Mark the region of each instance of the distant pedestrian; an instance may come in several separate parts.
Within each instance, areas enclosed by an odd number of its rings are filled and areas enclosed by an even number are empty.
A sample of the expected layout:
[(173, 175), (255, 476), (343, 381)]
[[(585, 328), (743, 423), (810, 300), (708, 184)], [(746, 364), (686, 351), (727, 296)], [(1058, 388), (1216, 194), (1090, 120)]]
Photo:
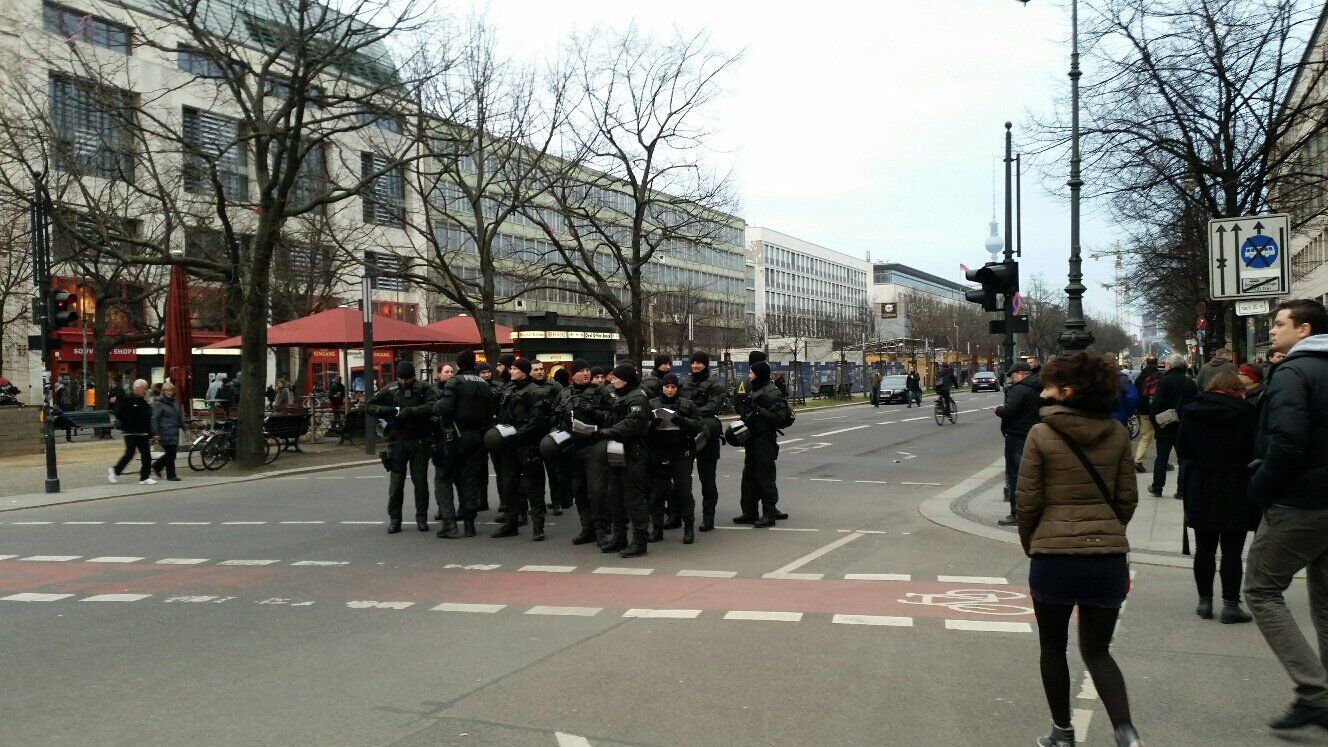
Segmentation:
[(915, 367), (910, 367), (906, 379), (906, 400), (908, 408), (912, 408), (915, 404), (921, 408), (921, 397), (922, 389), (920, 376)]
[(1139, 398), (1137, 409), (1139, 420), (1140, 434), (1134, 457), (1136, 473), (1146, 473), (1144, 462), (1148, 447), (1154, 440), (1155, 432), (1151, 416), (1151, 402), (1156, 393), (1157, 385), (1162, 373), (1158, 366), (1158, 359), (1154, 356), (1148, 356), (1139, 375), (1134, 382)]
[(339, 375), (334, 375), (328, 388), (328, 397), (334, 423), (340, 424), (343, 414), (345, 406), (346, 388)]
[(1196, 382), (1200, 391), (1207, 391), (1208, 385), (1217, 373), (1228, 373), (1235, 374), (1239, 371), (1233, 362), (1234, 353), (1228, 348), (1222, 348), (1216, 351), (1213, 358), (1199, 369)]
[(164, 471), (168, 481), (179, 481), (176, 471), (175, 461), (180, 439), (181, 430), (185, 424), (176, 396), (176, 386), (171, 382), (167, 382), (162, 385), (161, 395), (152, 402), (150, 429), (153, 437), (161, 446), (163, 450), (162, 456), (152, 463), (151, 468), (157, 479), (161, 479)]
[(218, 373), (210, 383), (206, 391), (205, 396), (205, 400), (216, 400), (220, 398), (219, 393), (223, 385), (227, 380), (227, 375), (224, 373)]
[[(1149, 489), (1150, 496), (1160, 497), (1165, 486), (1169, 460), (1179, 429), (1181, 410), (1198, 394), (1196, 385), (1186, 374), (1186, 360), (1181, 354), (1173, 354), (1167, 358), (1165, 371), (1158, 383), (1150, 407), (1157, 445), (1153, 479)], [(1178, 459), (1178, 487), (1177, 498), (1183, 498), (1185, 461)]]
[(1253, 453), (1257, 413), (1256, 408), (1244, 400), (1244, 388), (1238, 376), (1221, 371), (1210, 379), (1208, 389), (1184, 407), (1176, 444), (1177, 455), (1187, 463), (1183, 489), (1185, 499), (1185, 525), (1195, 530), (1194, 576), (1199, 599), (1196, 614), (1205, 619), (1213, 619), (1213, 585), (1217, 553), (1221, 547), (1222, 623), (1250, 622), (1251, 616), (1240, 607), (1243, 550), (1247, 533), (1257, 528), (1260, 512), (1249, 500), (1249, 465)]
[(1127, 425), (1129, 418), (1136, 413), (1139, 399), (1138, 391), (1132, 382), (1126, 370), (1121, 370), (1118, 375), (1118, 385), (1116, 402), (1112, 412), (1112, 417), (1123, 425)]
[[(1328, 461), (1325, 446), (1328, 442), (1328, 312), (1318, 301), (1299, 299), (1280, 303), (1270, 329), (1271, 348), (1286, 357), (1274, 365), (1260, 411), (1250, 488), (1251, 500), (1264, 508), (1264, 517), (1248, 553), (1245, 586), (1246, 600), (1264, 638), (1294, 682), (1296, 698), (1286, 712), (1268, 724), (1278, 730), (1313, 724), (1328, 726), (1328, 676), (1324, 663), (1328, 641)], [(1321, 651), (1316, 652), (1305, 640), (1283, 597), (1295, 574), (1305, 569), (1312, 619)]]
[(1042, 397), (1057, 404), (1041, 409), (1042, 423), (1031, 427), (1021, 461), (1017, 489), (1017, 514), (1021, 544), (1031, 560), (1029, 578), (1041, 648), (1041, 676), (1052, 718), (1051, 733), (1037, 742), (1044, 747), (1073, 747), (1075, 742), (1070, 705), (1070, 674), (1066, 657), (1069, 621), (1077, 606), (1080, 653), (1115, 730), (1117, 745), (1140, 745), (1131, 717), (1124, 679), (1108, 648), (1129, 586), (1127, 525), (1138, 503), (1129, 436), (1110, 416), (1119, 378), (1114, 360), (1083, 351), (1050, 361), (1041, 371)]
[(879, 370), (872, 372), (870, 379), (870, 394), (871, 402), (874, 407), (879, 407), (879, 391), (882, 379), (882, 376)]
[(1026, 363), (1021, 362), (1012, 366), (1010, 374), (1013, 385), (1005, 392), (1005, 403), (993, 410), (1001, 421), (1001, 430), (1004, 440), (1005, 476), (1005, 498), (1010, 507), (1009, 515), (997, 523), (1003, 526), (1016, 525), (1015, 494), (1020, 463), (1025, 446), (1025, 442), (1031, 428), (1040, 421), (1039, 411), (1042, 388), (1039, 376), (1033, 373)]
[(140, 458), (140, 484), (152, 485), (157, 482), (150, 477), (151, 460), (149, 447), (152, 409), (145, 399), (148, 391), (148, 383), (141, 378), (133, 382), (131, 393), (120, 398), (115, 413), (123, 435), (125, 450), (118, 462), (108, 470), (108, 481), (113, 484), (118, 482), (118, 477), (137, 453)]
[(285, 378), (278, 378), (275, 383), (275, 395), (271, 401), (272, 407), (278, 411), (289, 410), (294, 408), (296, 404), (294, 394), (290, 388), (289, 383)]

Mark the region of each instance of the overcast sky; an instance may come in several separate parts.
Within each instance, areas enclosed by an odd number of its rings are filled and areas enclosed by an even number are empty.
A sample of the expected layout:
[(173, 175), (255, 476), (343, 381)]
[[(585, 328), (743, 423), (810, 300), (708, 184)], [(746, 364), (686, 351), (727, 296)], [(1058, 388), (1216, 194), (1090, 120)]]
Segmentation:
[[(728, 92), (714, 116), (720, 127), (713, 158), (719, 167), (732, 168), (741, 202), (740, 215), (751, 225), (771, 228), (854, 256), (905, 263), (960, 281), (960, 262), (975, 268), (988, 258), (983, 248), (992, 211), (992, 163), (1000, 190), (1003, 122), (1013, 120), (1017, 132), (1030, 111), (1045, 111), (1067, 91), (1069, 13), (1061, 0), (887, 0), (875, 3), (738, 2), (679, 0), (669, 3), (503, 0), (451, 6), (459, 13), (484, 9), (512, 55), (535, 58), (551, 55), (566, 34), (598, 25), (623, 26), (634, 21), (641, 30), (663, 36), (709, 30), (717, 47), (745, 54), (724, 82)], [(1069, 234), (1068, 190), (1031, 173), (1025, 176), (1022, 276), (1043, 275), (1056, 287), (1064, 287)], [(1088, 309), (1109, 317), (1113, 309), (1111, 259), (1085, 260)], [(1111, 248), (1112, 230), (1092, 204), (1086, 202), (1082, 241), (1085, 252)]]

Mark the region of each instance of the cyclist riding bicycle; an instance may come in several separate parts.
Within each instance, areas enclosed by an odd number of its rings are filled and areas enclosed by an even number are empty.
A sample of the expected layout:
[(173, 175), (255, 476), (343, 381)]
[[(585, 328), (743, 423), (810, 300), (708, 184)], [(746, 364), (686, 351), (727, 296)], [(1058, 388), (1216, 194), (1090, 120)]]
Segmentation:
[(950, 394), (951, 389), (956, 388), (958, 384), (955, 373), (949, 364), (944, 364), (942, 367), (934, 388), (938, 397), (946, 402), (947, 413), (952, 413), (956, 411), (956, 405)]

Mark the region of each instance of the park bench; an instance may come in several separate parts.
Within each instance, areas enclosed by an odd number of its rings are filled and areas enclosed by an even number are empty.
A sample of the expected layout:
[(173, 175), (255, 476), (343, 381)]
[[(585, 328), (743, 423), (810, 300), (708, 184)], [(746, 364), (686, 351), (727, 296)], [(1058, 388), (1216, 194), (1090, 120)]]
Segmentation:
[(812, 395), (812, 399), (831, 398), (836, 398), (837, 389), (836, 385), (832, 383), (822, 383)]
[(108, 429), (112, 427), (113, 420), (110, 411), (104, 410), (85, 410), (81, 411), (67, 411), (63, 414), (72, 421), (80, 428)]
[(362, 438), (365, 427), (364, 418), (365, 414), (363, 409), (346, 411), (341, 422), (338, 445), (349, 443), (353, 445), (357, 438)]
[(292, 450), (298, 452), (303, 451), (299, 448), (298, 439), (307, 434), (310, 428), (310, 417), (308, 413), (294, 413), (290, 414), (277, 414), (268, 416), (264, 422), (264, 431), (266, 435), (279, 441), (281, 445), (281, 451)]

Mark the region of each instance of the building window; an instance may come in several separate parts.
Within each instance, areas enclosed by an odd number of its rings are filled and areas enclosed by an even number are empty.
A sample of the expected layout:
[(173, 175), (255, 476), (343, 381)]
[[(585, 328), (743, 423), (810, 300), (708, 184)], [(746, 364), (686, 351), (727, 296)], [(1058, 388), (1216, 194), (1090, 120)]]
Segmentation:
[(49, 101), (55, 168), (62, 171), (76, 171), (85, 175), (132, 182), (134, 175), (132, 127), (135, 121), (134, 103), (131, 94), (112, 89), (98, 87), (62, 76), (52, 75), (49, 79)]
[[(370, 179), (362, 196), (364, 222), (383, 226), (402, 227), (404, 223), (404, 178), (399, 168), (388, 168), (389, 161), (386, 157), (366, 152), (361, 152), (362, 179)], [(371, 176), (378, 172), (383, 172), (375, 177)]]
[(359, 120), (362, 125), (369, 126), (373, 126), (389, 132), (398, 133), (403, 129), (400, 120), (388, 113), (367, 109), (362, 109), (359, 113)]
[[(316, 144), (309, 148), (300, 165), (296, 180), (290, 195), (289, 201), (292, 208), (301, 209), (311, 204), (325, 195), (327, 183), (327, 172), (323, 144)], [(320, 214), (324, 211), (321, 205), (312, 210)]]
[(365, 252), (365, 260), (372, 264), (372, 269), (365, 268), (370, 274), (370, 287), (376, 290), (403, 291), (406, 287), (406, 280), (399, 275), (405, 270), (405, 262), (401, 256), (386, 252)]
[(200, 51), (186, 48), (182, 48), (177, 51), (177, 68), (181, 71), (202, 78), (218, 80), (226, 78), (226, 69), (228, 65), (236, 65), (233, 61), (222, 62)]
[(211, 193), (214, 174), (221, 185), (223, 194), (227, 199), (242, 200), (248, 197), (247, 157), (244, 145), (240, 140), (241, 129), (239, 120), (189, 107), (183, 107), (182, 133), (186, 146), (184, 177), (185, 191), (197, 194)]
[(47, 32), (69, 40), (78, 39), (97, 46), (126, 54), (131, 54), (131, 33), (128, 27), (93, 15), (51, 3), (43, 3), (43, 25)]

